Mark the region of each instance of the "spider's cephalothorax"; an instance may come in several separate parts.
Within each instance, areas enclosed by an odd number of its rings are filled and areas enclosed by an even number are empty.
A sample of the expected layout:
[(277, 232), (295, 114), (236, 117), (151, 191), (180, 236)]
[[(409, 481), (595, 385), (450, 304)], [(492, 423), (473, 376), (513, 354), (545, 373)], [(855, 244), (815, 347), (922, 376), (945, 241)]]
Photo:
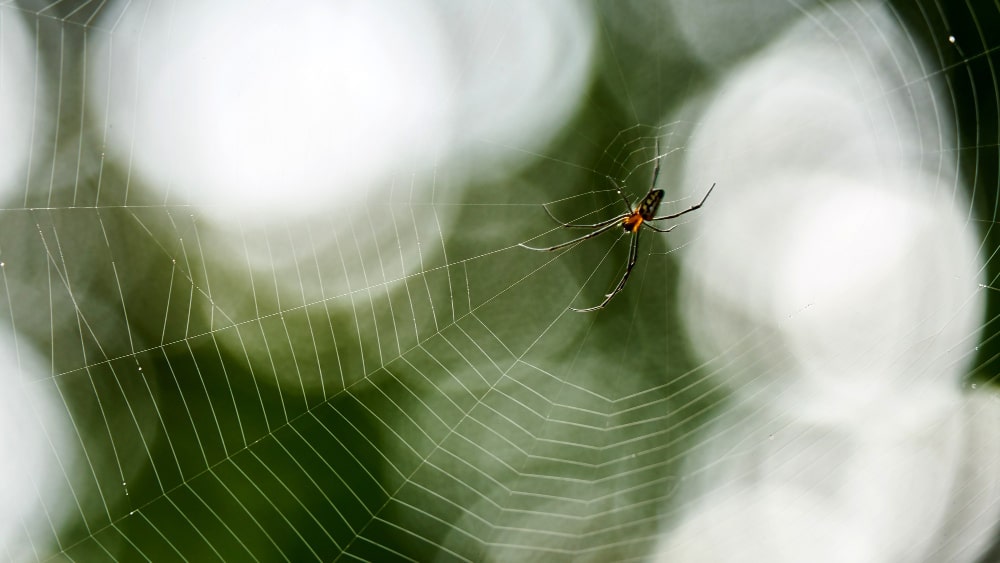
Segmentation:
[(626, 206), (627, 212), (616, 217), (594, 224), (570, 224), (559, 221), (543, 206), (550, 217), (564, 227), (569, 228), (592, 229), (592, 232), (578, 238), (546, 248), (538, 248), (521, 244), (519, 245), (532, 250), (545, 251), (552, 251), (571, 246), (596, 236), (617, 226), (634, 235), (631, 241), (625, 273), (616, 286), (599, 305), (583, 309), (573, 309), (579, 312), (588, 312), (604, 308), (623, 288), (637, 260), (640, 227), (645, 226), (657, 232), (670, 232), (676, 225), (663, 229), (654, 226), (649, 222), (654, 221), (673, 219), (700, 208), (705, 202), (715, 186), (714, 182), (700, 202), (680, 212), (659, 217), (655, 216), (665, 192), (655, 187), (660, 169), (660, 165), (657, 142), (656, 149), (657, 155), (651, 185), (645, 197), (633, 208), (623, 191), (612, 178), (608, 177)]

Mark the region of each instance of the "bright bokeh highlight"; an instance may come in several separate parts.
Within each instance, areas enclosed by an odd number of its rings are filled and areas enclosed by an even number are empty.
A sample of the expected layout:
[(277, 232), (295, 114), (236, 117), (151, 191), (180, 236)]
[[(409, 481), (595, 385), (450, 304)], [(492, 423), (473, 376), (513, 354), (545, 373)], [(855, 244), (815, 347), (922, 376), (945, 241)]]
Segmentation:
[[(715, 359), (721, 367), (714, 374), (733, 396), (731, 412), (711, 424), (709, 446), (695, 451), (685, 463), (693, 476), (686, 487), (683, 517), (666, 532), (658, 554), (661, 561), (973, 561), (987, 544), (997, 521), (999, 455), (998, 404), (994, 397), (979, 398), (961, 393), (984, 313), (976, 233), (968, 224), (966, 193), (948, 147), (954, 144), (936, 82), (926, 79), (919, 57), (881, 5), (814, 10), (724, 80), (698, 120), (685, 165), (685, 185), (719, 184), (685, 250), (679, 299), (692, 341), (704, 359)], [(969, 509), (955, 502), (963, 490), (974, 490), (991, 510)]]
[(266, 1), (205, 3), (187, 0), (171, 3), (133, 2), (108, 12), (109, 33), (94, 34), (89, 96), (114, 154), (129, 163), (142, 188), (159, 192), (157, 199), (169, 204), (191, 204), (211, 220), (251, 227), (355, 205), (368, 191), (384, 191), (396, 173), (433, 169), (454, 159), (507, 160), (492, 155), (507, 144), (532, 147), (545, 142), (576, 107), (589, 70), (592, 34), (589, 14), (574, 2), (558, 2), (542, 6), (518, 1), (498, 12), (479, 4), (450, 6), (430, 1), (407, 2), (307, 1), (288, 11)]
[(31, 159), (36, 135), (40, 137), (47, 132), (46, 125), (49, 121), (47, 117), (38, 117), (35, 110), (38, 100), (45, 101), (46, 85), (44, 78), (36, 74), (36, 62), (35, 41), (22, 16), (21, 11), (0, 5), (0, 107), (0, 181), (0, 197), (6, 198), (25, 192), (27, 183), (26, 173)]

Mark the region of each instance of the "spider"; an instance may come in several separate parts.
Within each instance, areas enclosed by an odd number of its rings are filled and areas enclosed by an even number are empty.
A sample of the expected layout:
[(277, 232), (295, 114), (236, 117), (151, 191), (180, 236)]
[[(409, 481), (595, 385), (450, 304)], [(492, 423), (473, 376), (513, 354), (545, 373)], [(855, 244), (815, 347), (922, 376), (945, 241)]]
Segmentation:
[[(674, 229), (676, 224), (664, 229), (654, 226), (649, 222), (673, 219), (698, 209), (703, 205), (715, 186), (714, 182), (700, 202), (680, 212), (662, 216), (655, 216), (665, 192), (655, 188), (660, 169), (659, 157), (657, 157), (649, 190), (634, 209), (620, 187), (611, 176), (607, 176), (626, 206), (627, 212), (613, 218), (593, 224), (575, 224), (565, 223), (554, 217), (544, 204), (543, 208), (550, 217), (564, 228), (593, 229), (593, 231), (583, 236), (547, 248), (535, 248), (522, 243), (519, 245), (530, 250), (543, 251), (553, 251), (572, 246), (597, 236), (618, 226), (628, 233), (632, 235), (627, 264), (624, 274), (614, 289), (608, 293), (599, 305), (583, 309), (571, 308), (578, 312), (589, 312), (602, 309), (610, 302), (612, 298), (622, 291), (638, 259), (638, 244), (640, 228), (644, 226), (657, 232), (666, 233)], [(656, 151), (658, 155), (658, 142)]]

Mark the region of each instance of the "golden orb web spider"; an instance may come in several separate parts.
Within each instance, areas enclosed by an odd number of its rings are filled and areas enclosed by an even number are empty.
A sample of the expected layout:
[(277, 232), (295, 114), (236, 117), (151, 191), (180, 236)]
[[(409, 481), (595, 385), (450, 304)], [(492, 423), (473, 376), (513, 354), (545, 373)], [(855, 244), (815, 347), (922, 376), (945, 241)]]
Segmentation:
[[(649, 222), (673, 219), (698, 209), (703, 205), (715, 186), (714, 182), (700, 202), (680, 212), (662, 216), (655, 216), (665, 192), (655, 188), (660, 169), (659, 155), (657, 156), (650, 187), (647, 193), (634, 209), (621, 188), (610, 175), (608, 177), (626, 206), (627, 212), (613, 218), (593, 224), (575, 224), (565, 223), (554, 217), (543, 203), (543, 208), (550, 217), (564, 228), (593, 229), (589, 234), (550, 247), (542, 248), (531, 247), (522, 243), (518, 246), (537, 251), (553, 251), (572, 246), (601, 234), (619, 226), (632, 236), (626, 268), (624, 274), (614, 289), (606, 295), (604, 300), (598, 305), (584, 309), (570, 308), (578, 312), (590, 312), (604, 308), (614, 296), (622, 291), (638, 259), (638, 244), (640, 228), (644, 226), (657, 232), (666, 233), (675, 228), (676, 224), (664, 229), (653, 226)], [(658, 143), (655, 151), (658, 155)]]

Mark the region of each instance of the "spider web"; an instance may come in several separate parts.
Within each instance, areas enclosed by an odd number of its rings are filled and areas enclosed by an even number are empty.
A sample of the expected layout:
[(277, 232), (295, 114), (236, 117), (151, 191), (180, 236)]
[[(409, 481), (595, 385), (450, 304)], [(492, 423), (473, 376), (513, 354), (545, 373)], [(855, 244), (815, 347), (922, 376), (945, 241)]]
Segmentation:
[[(326, 175), (313, 192), (292, 189), (313, 181), (287, 165), (282, 139), (266, 147), (271, 154), (229, 170), (236, 189), (206, 200), (198, 151), (141, 132), (142, 116), (114, 113), (119, 96), (132, 109), (164, 83), (150, 49), (156, 22), (190, 8), (185, 2), (2, 2), (0, 11), (0, 124), (22, 133), (1, 158), (0, 250), (5, 458), (0, 553), (10, 560), (331, 560), (507, 560), (524, 557), (573, 560), (839, 560), (989, 561), (996, 558), (1000, 454), (997, 450), (997, 239), (1000, 9), (974, 2), (762, 2), (743, 15), (679, 0), (654, 8), (644, 2), (601, 2), (573, 12), (593, 41), (583, 62), (572, 63), (555, 45), (523, 44), (549, 71), (524, 72), (512, 87), (483, 77), (510, 71), (501, 56), (513, 30), (553, 15), (482, 9), (502, 26), (461, 26), (486, 57), (455, 62), (459, 76), (478, 87), (412, 90), (428, 100), (517, 100), (460, 122), (452, 138), (405, 133), (435, 128), (437, 113), (414, 117), (413, 106), (345, 123), (363, 133), (345, 148), (316, 135), (317, 154), (293, 155)], [(684, 216), (668, 236), (644, 230), (629, 286), (602, 312), (580, 315), (567, 308), (596, 305), (624, 271), (629, 236), (618, 229), (560, 253), (530, 252), (517, 244), (550, 245), (583, 233), (553, 225), (540, 204), (564, 221), (595, 222), (624, 212), (609, 175), (636, 201), (645, 194), (657, 159), (666, 196), (660, 214), (684, 210), (718, 184), (702, 210)], [(763, 111), (838, 91), (833, 71), (862, 102), (860, 144), (837, 137), (844, 113)], [(926, 271), (901, 258), (877, 270), (859, 255), (917, 240)], [(203, 114), (201, 127), (218, 118), (220, 151), (258, 122)], [(266, 221), (245, 210), (259, 176), (281, 187), (254, 205), (275, 211)], [(135, 83), (123, 87), (116, 52), (136, 37)], [(213, 42), (269, 32), (285, 21), (265, 6), (279, 24), (212, 30)], [(804, 57), (791, 74), (819, 87), (804, 93), (778, 78), (790, 52)], [(846, 257), (813, 227), (838, 228), (857, 234)], [(859, 191), (850, 174), (916, 187), (909, 191)], [(843, 294), (861, 295), (872, 316), (839, 317)], [(163, 59), (184, 71), (207, 52), (198, 45)], [(935, 240), (896, 221), (897, 216), (934, 223)], [(523, 109), (543, 92), (561, 103), (549, 111)], [(828, 384), (828, 369), (867, 377)], [(872, 221), (894, 227), (903, 241), (871, 231)], [(386, 165), (378, 174), (364, 168), (368, 149)], [(565, 77), (588, 67), (591, 77), (569, 88)], [(183, 108), (187, 100), (167, 92), (156, 103)], [(317, 119), (350, 119), (332, 103)], [(868, 381), (881, 372), (902, 374), (878, 388)], [(770, 297), (783, 279), (815, 281), (806, 289), (791, 284)], [(178, 17), (162, 33), (200, 24)], [(463, 10), (435, 4), (454, 24)], [(902, 309), (905, 324), (879, 323)], [(223, 7), (223, 21), (236, 21), (236, 7)], [(314, 21), (307, 10), (280, 17)], [(162, 160), (164, 177), (144, 172)], [(816, 379), (789, 384), (799, 370)], [(380, 59), (357, 52), (374, 69)]]

